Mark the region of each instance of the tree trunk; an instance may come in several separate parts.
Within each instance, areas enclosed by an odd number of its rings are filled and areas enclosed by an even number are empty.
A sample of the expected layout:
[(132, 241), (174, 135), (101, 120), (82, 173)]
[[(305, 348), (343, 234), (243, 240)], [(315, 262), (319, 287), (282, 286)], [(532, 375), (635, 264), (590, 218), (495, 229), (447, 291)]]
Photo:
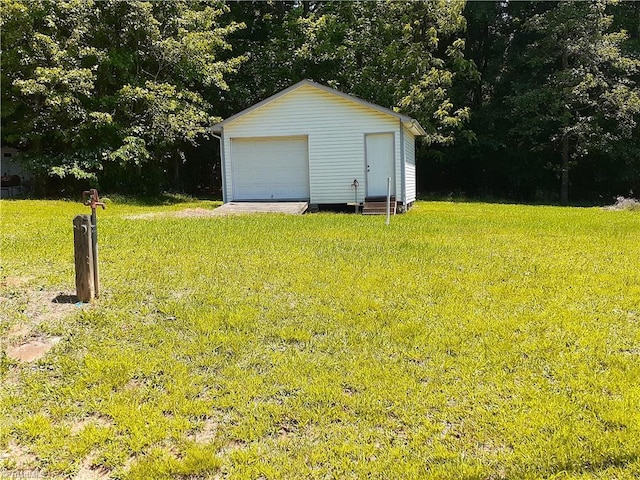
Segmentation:
[(568, 205), (569, 175), (569, 139), (566, 134), (562, 139), (562, 153), (561, 176), (561, 184), (560, 201), (562, 205)]
[[(561, 182), (560, 201), (562, 205), (568, 205), (569, 175), (569, 138), (566, 132), (564, 133), (562, 139), (562, 152), (561, 175)], [(569, 61), (567, 49), (563, 47), (562, 56), (562, 67), (563, 71), (567, 70), (569, 65)]]
[(174, 188), (178, 191), (183, 191), (180, 187), (180, 167), (181, 159), (180, 159), (179, 155), (175, 154), (173, 155), (174, 163)]

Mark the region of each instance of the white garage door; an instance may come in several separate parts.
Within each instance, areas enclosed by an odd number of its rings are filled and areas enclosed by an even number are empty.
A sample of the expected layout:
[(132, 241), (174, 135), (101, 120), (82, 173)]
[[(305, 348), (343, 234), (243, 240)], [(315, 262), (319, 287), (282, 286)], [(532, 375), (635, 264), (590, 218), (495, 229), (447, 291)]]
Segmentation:
[(308, 200), (310, 196), (307, 137), (270, 137), (266, 138), (231, 139), (232, 170), (233, 189), (232, 194), (234, 200)]

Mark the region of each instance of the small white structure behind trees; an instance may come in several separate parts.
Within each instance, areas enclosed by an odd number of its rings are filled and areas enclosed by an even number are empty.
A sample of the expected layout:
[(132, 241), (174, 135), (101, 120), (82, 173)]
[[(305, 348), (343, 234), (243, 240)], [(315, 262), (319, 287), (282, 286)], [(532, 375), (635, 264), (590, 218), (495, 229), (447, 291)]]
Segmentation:
[(0, 190), (0, 198), (11, 198), (15, 195), (24, 193), (25, 183), (31, 182), (31, 176), (21, 165), (16, 159), (18, 155), (18, 150), (12, 147), (8, 147), (2, 146), (0, 150), (0, 173), (2, 180), (2, 184)]
[[(412, 118), (308, 80), (304, 80), (213, 126), (210, 130), (220, 136), (223, 201), (307, 201), (315, 205), (364, 202), (366, 198), (386, 196), (387, 192), (387, 177), (391, 178), (391, 194), (397, 198), (399, 210), (407, 210), (416, 198), (415, 137), (425, 135), (424, 129)], [(354, 186), (354, 179), (358, 185), (357, 192)]]

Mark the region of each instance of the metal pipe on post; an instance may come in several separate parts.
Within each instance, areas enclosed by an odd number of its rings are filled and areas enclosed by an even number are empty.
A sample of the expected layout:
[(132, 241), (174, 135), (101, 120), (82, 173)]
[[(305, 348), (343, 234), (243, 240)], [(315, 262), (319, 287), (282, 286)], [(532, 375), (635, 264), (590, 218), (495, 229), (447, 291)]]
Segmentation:
[(390, 211), (391, 199), (390, 201), (391, 195), (391, 177), (387, 177), (387, 188), (386, 209), (386, 225), (390, 225)]
[(92, 212), (91, 215), (91, 230), (92, 252), (93, 269), (95, 296), (97, 299), (99, 296), (100, 285), (99, 278), (98, 255), (97, 228), (96, 206), (101, 206), (104, 211), (105, 207), (105, 204), (99, 201), (98, 191), (95, 189), (91, 189), (88, 191), (84, 191), (83, 194), (84, 204), (91, 207)]
[(359, 184), (358, 180), (356, 179), (355, 178), (351, 186), (354, 188), (354, 196), (355, 214), (359, 213), (358, 212), (358, 198), (357, 191)]

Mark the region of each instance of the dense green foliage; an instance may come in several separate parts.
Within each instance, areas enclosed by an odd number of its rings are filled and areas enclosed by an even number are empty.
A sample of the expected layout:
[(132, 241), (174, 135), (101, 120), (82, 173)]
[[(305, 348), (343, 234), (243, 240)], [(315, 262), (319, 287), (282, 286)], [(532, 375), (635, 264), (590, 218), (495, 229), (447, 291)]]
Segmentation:
[(127, 479), (212, 478), (255, 479), (345, 478), (400, 479), (632, 479), (640, 476), (640, 270), (632, 267), (640, 256), (640, 216), (633, 211), (452, 203), (423, 203), (384, 226), (384, 218), (333, 214), (286, 216), (273, 214), (207, 218), (175, 217), (176, 211), (188, 207), (211, 208), (210, 203), (151, 206), (111, 203), (99, 214), (102, 297), (94, 304), (56, 317), (52, 297), (73, 292), (73, 254), (70, 248), (71, 217), (83, 207), (67, 202), (3, 201), (0, 247), (4, 255), (0, 299), (0, 338), (4, 344), (59, 335), (61, 341), (41, 360), (25, 365), (0, 356), (0, 454), (0, 467), (10, 478), (38, 469), (45, 478), (74, 478), (77, 471)]
[(444, 184), (472, 195), (506, 195), (513, 198), (544, 201), (561, 197), (566, 203), (570, 184), (575, 198), (611, 201), (614, 195), (640, 191), (640, 163), (638, 119), (640, 100), (637, 82), (640, 77), (640, 3), (595, 2), (569, 2), (469, 2), (466, 7), (467, 37), (465, 56), (477, 66), (481, 80), (473, 85), (467, 83), (458, 86), (457, 95), (471, 102), (472, 115), (469, 127), (476, 135), (477, 142), (439, 151), (446, 158), (422, 173), (432, 174), (428, 184), (434, 190)]
[[(2, 0), (2, 143), (18, 147), (32, 170), (48, 176), (86, 178), (110, 190), (191, 188), (214, 175), (217, 147), (207, 141), (206, 127), (306, 77), (417, 118), (429, 133), (418, 149), (419, 192), (505, 197), (541, 201), (568, 200), (611, 201), (614, 195), (640, 191), (640, 100), (638, 91), (640, 43), (640, 5), (636, 2), (595, 1), (523, 2), (488, 1), (366, 2), (309, 1), (259, 2), (187, 2)], [(206, 154), (193, 149), (205, 144)]]
[(47, 1), (22, 1), (5, 0), (2, 4), (2, 104), (3, 142), (16, 144), (24, 151), (23, 158), (34, 171), (62, 177), (95, 178), (103, 170), (108, 178), (117, 166), (117, 178), (121, 180), (138, 171), (128, 186), (153, 186), (162, 180), (156, 174), (171, 171), (176, 179), (186, 144), (196, 144), (204, 134), (207, 126), (217, 119), (202, 92), (228, 89), (223, 76), (239, 65), (240, 58), (220, 59), (221, 52), (230, 47), (224, 39), (239, 26), (233, 22), (218, 23), (225, 8), (221, 5), (189, 2)]
[[(449, 99), (448, 90), (456, 73), (469, 70), (471, 66), (463, 57), (464, 43), (460, 37), (464, 29), (463, 2), (313, 2), (284, 10), (274, 16), (273, 7), (267, 4), (241, 3), (231, 9), (232, 18), (247, 24), (251, 29), (236, 32), (237, 45), (251, 60), (232, 77), (232, 83), (243, 89), (242, 102), (237, 108), (244, 108), (304, 78), (309, 78), (384, 106), (397, 106), (401, 111), (418, 119), (428, 131), (427, 143), (451, 143), (454, 132), (468, 116), (467, 108), (455, 108)], [(268, 31), (263, 41), (256, 42), (254, 31)]]

